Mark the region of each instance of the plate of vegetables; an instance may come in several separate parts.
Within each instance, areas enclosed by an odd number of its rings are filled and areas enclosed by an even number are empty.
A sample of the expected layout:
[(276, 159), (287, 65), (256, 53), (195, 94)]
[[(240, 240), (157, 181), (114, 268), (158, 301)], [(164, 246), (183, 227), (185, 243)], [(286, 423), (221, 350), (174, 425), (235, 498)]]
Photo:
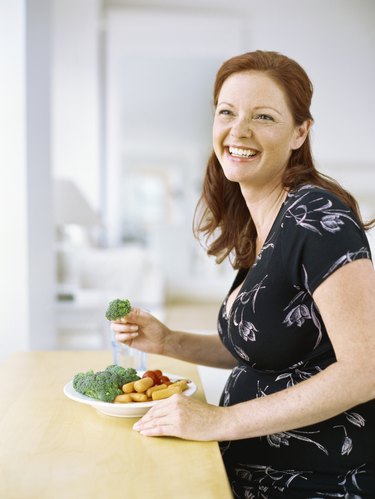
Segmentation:
[(153, 406), (159, 401), (181, 392), (184, 396), (191, 396), (196, 392), (197, 388), (194, 382), (174, 374), (164, 373), (160, 370), (137, 371), (132, 368), (125, 368), (115, 365), (110, 365), (102, 371), (95, 372), (91, 370), (86, 372), (78, 373), (64, 386), (64, 394), (69, 398), (77, 402), (90, 405), (99, 412), (106, 415), (118, 417), (141, 417)]

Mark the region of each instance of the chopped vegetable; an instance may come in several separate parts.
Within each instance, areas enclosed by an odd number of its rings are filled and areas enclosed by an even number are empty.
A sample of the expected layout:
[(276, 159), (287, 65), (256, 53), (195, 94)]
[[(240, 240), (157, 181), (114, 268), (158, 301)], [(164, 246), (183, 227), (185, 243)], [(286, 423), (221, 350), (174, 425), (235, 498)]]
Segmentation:
[(131, 310), (131, 304), (129, 300), (125, 299), (126, 300), (120, 299), (115, 299), (109, 303), (107, 310), (105, 315), (108, 320), (113, 321), (121, 318), (127, 315)]

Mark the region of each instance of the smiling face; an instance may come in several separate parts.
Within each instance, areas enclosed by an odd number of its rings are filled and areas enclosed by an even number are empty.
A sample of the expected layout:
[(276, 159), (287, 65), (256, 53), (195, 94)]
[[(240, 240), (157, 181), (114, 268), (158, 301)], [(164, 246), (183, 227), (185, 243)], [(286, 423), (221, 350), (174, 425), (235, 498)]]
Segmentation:
[(259, 189), (271, 187), (281, 182), (281, 177), (293, 149), (299, 148), (303, 143), (308, 133), (309, 123), (307, 122), (299, 126), (295, 124), (284, 93), (274, 80), (264, 73), (257, 71), (246, 71), (232, 74), (225, 80), (220, 91), (216, 108), (213, 129), (213, 148), (218, 159), (228, 180), (240, 183), (241, 187), (253, 187)]

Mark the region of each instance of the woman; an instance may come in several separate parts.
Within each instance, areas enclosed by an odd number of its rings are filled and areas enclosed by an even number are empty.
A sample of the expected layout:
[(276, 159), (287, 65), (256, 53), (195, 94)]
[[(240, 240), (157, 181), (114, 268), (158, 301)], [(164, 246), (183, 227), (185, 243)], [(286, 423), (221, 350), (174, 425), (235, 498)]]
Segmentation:
[(257, 51), (229, 59), (218, 71), (214, 92), (215, 113), (213, 129), (213, 152), (209, 160), (200, 205), (202, 209), (197, 229), (211, 238), (208, 253), (221, 261), (229, 256), (238, 273), (219, 313), (217, 337), (172, 331), (143, 310), (135, 309), (124, 319), (112, 325), (118, 339), (140, 349), (206, 365), (233, 369), (225, 387), (219, 408), (182, 396), (175, 396), (155, 406), (133, 428), (148, 436), (171, 435), (187, 439), (219, 441), (234, 496), (253, 498), (375, 497), (375, 277), (365, 230), (374, 225), (362, 223), (356, 201), (333, 180), (318, 173), (313, 164), (309, 140), (312, 117), (309, 110), (312, 94), (312, 85), (305, 72), (296, 62), (275, 52)]

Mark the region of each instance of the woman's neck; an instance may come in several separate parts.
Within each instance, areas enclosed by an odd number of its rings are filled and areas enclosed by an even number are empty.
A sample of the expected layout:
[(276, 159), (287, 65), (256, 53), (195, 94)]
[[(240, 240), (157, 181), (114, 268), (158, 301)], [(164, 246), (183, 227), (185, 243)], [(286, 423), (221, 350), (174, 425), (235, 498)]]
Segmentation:
[(281, 185), (279, 184), (268, 189), (268, 191), (260, 193), (256, 192), (252, 193), (248, 191), (242, 191), (244, 197), (256, 229), (257, 236), (256, 245), (256, 253), (259, 252), (265, 241), (280, 209), (287, 196), (287, 190)]

